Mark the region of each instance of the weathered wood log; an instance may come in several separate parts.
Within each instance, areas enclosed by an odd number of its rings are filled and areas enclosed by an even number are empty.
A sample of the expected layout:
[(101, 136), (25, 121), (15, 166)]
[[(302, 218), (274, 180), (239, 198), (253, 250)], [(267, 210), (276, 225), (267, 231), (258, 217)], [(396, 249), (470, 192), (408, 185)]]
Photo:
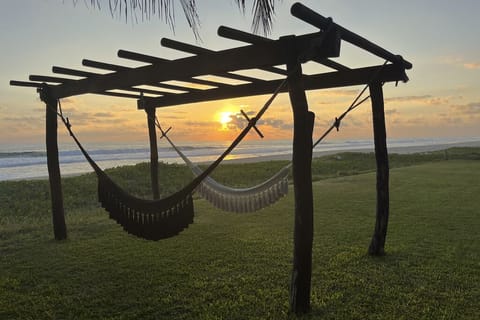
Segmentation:
[(158, 155), (157, 140), (155, 120), (155, 114), (156, 108), (148, 108), (145, 109), (147, 116), (147, 120), (149, 136), (150, 150), (150, 163), (151, 177), (152, 193), (153, 199), (159, 199), (160, 197), (158, 177)]
[(384, 247), (386, 238), (389, 214), (389, 171), (388, 154), (386, 140), (386, 132), (385, 123), (384, 104), (382, 86), (381, 82), (375, 82), (369, 85), (372, 104), (373, 122), (375, 153), (377, 169), (376, 182), (377, 197), (376, 206), (376, 220), (374, 232), (368, 251), (370, 255), (384, 255)]
[[(334, 23), (335, 28), (340, 32), (342, 39), (356, 46), (382, 58), (401, 65), (406, 69), (412, 69), (412, 64), (401, 57), (390, 52), (385, 49), (339, 25)], [(300, 3), (295, 3), (291, 8), (291, 14), (296, 17), (322, 30), (326, 29), (330, 23), (330, 19), (326, 18), (302, 4)]]
[[(162, 46), (173, 49), (189, 53), (196, 55), (201, 55), (214, 53), (215, 51), (201, 47), (185, 43), (167, 38), (162, 38), (161, 41)], [(260, 80), (256, 78), (238, 74), (230, 72), (223, 72), (219, 73), (214, 73), (213, 75), (236, 80), (250, 82), (254, 82)]]
[(290, 298), (290, 311), (296, 314), (302, 314), (310, 311), (310, 302), (311, 280), (313, 235), (313, 196), (311, 174), (312, 148), (312, 138), (314, 114), (308, 111), (308, 106), (304, 89), (301, 64), (297, 62), (297, 52), (291, 47), (290, 58), (286, 68), (289, 73), (289, 95), (293, 111), (294, 123), (292, 169), (293, 175), (295, 207), (294, 240), (293, 268), (291, 277)]
[[(282, 80), (266, 80), (264, 81), (259, 81), (227, 87), (202, 90), (190, 93), (178, 94), (155, 98), (149, 97), (145, 97), (144, 103), (138, 105), (139, 109), (150, 107), (161, 107), (198, 102), (232, 98), (247, 96), (267, 94), (271, 93), (280, 84)], [(374, 75), (383, 82), (398, 81), (402, 81), (406, 80), (406, 75), (404, 69), (397, 65), (379, 65), (379, 66), (360, 68), (347, 71), (339, 71), (307, 76), (303, 75), (304, 86), (306, 90), (314, 90), (366, 84)], [(282, 91), (288, 91), (285, 87)]]
[(48, 87), (42, 88), (41, 96), (46, 105), (46, 141), (47, 163), (49, 177), (51, 201), (52, 205), (52, 218), (55, 240), (63, 240), (67, 238), (67, 230), (65, 220), (64, 211), (63, 196), (59, 163), (58, 151), (57, 132), (58, 127), (57, 116), (58, 105), (57, 100), (48, 95)]
[[(229, 27), (223, 26), (218, 27), (218, 34), (223, 37), (248, 43), (255, 44), (271, 41), (275, 41), (274, 40), (264, 37), (256, 35), (235, 29)], [(312, 61), (322, 64), (335, 70), (349, 70), (349, 68), (339, 63), (329, 59), (323, 58), (325, 59), (318, 59), (314, 57)]]

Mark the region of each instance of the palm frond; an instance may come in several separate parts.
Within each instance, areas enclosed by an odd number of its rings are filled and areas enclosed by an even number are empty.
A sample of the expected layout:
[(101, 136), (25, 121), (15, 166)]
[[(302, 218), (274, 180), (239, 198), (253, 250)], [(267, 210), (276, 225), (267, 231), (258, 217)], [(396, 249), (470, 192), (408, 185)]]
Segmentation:
[[(152, 17), (157, 16), (167, 24), (175, 32), (175, 4), (180, 3), (183, 12), (189, 26), (192, 30), (197, 40), (200, 39), (199, 29), (200, 25), (200, 21), (198, 13), (196, 0), (108, 0), (109, 10), (112, 16), (120, 19), (124, 17), (127, 22), (129, 18), (137, 22), (141, 19), (142, 21), (151, 19)], [(257, 33), (261, 30), (263, 34), (268, 35), (271, 31), (273, 23), (273, 17), (275, 13), (275, 5), (278, 0), (253, 0), (252, 11), (253, 15), (252, 28), (253, 32)], [(102, 0), (83, 0), (84, 3), (96, 9), (101, 10)], [(241, 12), (245, 13), (246, 0), (234, 0), (237, 4)], [(80, 0), (72, 0), (75, 6)]]
[(275, 13), (275, 6), (276, 0), (255, 0), (253, 6), (253, 16), (252, 29), (254, 33), (258, 33), (259, 29), (262, 29), (264, 35), (267, 35), (271, 33), (271, 29), (273, 24), (273, 17)]

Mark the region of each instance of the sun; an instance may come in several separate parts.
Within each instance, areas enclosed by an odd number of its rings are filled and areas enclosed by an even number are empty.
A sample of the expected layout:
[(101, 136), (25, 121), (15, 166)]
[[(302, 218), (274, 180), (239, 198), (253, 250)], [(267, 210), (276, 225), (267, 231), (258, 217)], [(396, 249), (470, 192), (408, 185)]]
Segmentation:
[(233, 113), (228, 111), (224, 111), (226, 112), (221, 112), (219, 118), (219, 122), (223, 125), (221, 126), (226, 126), (228, 123), (232, 121), (231, 115), (232, 117)]

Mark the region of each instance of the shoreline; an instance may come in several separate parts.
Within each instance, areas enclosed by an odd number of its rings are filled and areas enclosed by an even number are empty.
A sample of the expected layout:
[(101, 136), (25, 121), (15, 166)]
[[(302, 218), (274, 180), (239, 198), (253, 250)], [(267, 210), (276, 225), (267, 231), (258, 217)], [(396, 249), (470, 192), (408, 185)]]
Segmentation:
[[(423, 153), (444, 150), (454, 147), (480, 147), (480, 140), (476, 141), (458, 142), (448, 143), (413, 146), (400, 146), (388, 148), (388, 154), (406, 154)], [(276, 155), (271, 155), (250, 157), (224, 160), (223, 162), (227, 164), (236, 164), (275, 161), (280, 161), (291, 160), (292, 154), (278, 154)], [(373, 146), (372, 148), (349, 148), (338, 150), (318, 151), (314, 151), (311, 158), (316, 158), (324, 156), (346, 152), (367, 153), (374, 152)], [(4, 180), (0, 181), (18, 181), (41, 180), (48, 180), (48, 175), (35, 177)], [(94, 172), (89, 170), (89, 172), (62, 174), (62, 178), (66, 178), (79, 176)], [(206, 162), (201, 162), (197, 163), (207, 165), (211, 163), (211, 161)]]
[[(387, 149), (389, 154), (406, 154), (421, 153), (445, 150), (454, 147), (480, 147), (480, 140), (478, 141), (459, 142), (440, 144), (413, 146), (391, 147)], [(265, 162), (266, 161), (291, 160), (291, 154), (285, 154), (281, 155), (261, 156), (246, 158), (224, 160), (224, 162), (233, 164), (240, 163)], [(351, 149), (340, 150), (318, 151), (314, 151), (311, 158), (316, 158), (329, 155), (346, 152), (350, 152), (367, 153), (374, 152), (374, 148), (349, 148)]]

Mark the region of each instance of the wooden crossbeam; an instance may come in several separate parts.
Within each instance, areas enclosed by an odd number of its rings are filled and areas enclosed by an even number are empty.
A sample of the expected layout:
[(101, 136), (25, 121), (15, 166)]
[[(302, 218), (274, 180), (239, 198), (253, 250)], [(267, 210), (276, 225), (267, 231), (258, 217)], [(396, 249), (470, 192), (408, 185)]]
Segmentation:
[(39, 82), (22, 81), (12, 80), (8, 83), (12, 86), (29, 87), (38, 88), (42, 87), (43, 84)]
[(30, 75), (29, 78), (30, 81), (43, 82), (59, 83), (61, 84), (68, 83), (72, 81), (74, 81), (74, 79), (63, 78), (59, 77), (46, 76), (38, 75)]
[[(339, 25), (334, 23), (335, 28), (339, 31), (342, 39), (377, 56), (394, 63), (399, 63), (404, 66), (405, 69), (412, 69), (412, 64), (401, 57), (390, 52), (370, 41), (362, 37)], [(291, 14), (296, 17), (322, 30), (327, 28), (331, 20), (326, 18), (300, 3), (295, 3), (291, 8)]]
[[(101, 69), (119, 72), (133, 70), (135, 69), (119, 65), (102, 62), (87, 59), (83, 59), (81, 63), (85, 66)], [(186, 92), (200, 90), (198, 89), (171, 84), (161, 83), (155, 83), (155, 86), (162, 88), (167, 89)]]
[[(270, 41), (275, 41), (274, 40), (264, 37), (239, 30), (224, 26), (220, 26), (218, 29), (218, 33), (220, 36), (234, 40), (245, 42), (252, 44), (264, 43)], [(349, 70), (350, 68), (334, 61), (329, 59), (323, 59), (314, 58), (311, 60), (331, 68), (335, 70)]]
[[(87, 78), (88, 77), (93, 77), (103, 75), (101, 74), (87, 71), (68, 68), (61, 67), (57, 66), (53, 66), (52, 68), (52, 72), (62, 74), (75, 76)], [(172, 92), (157, 90), (152, 90), (140, 88), (131, 87), (129, 88), (117, 88), (121, 90), (122, 90), (138, 92), (160, 95), (169, 95), (173, 94)], [(163, 88), (164, 87), (153, 85), (150, 86), (155, 87)]]
[[(383, 66), (377, 66), (325, 73), (316, 75), (304, 76), (304, 85), (306, 90), (312, 90), (341, 87), (366, 84), (371, 80), (373, 76), (378, 74), (378, 80), (383, 82), (400, 81), (406, 81), (407, 78), (403, 68), (398, 65), (391, 64)], [(255, 95), (270, 94), (278, 87), (282, 80), (272, 80), (258, 83), (241, 84), (227, 88), (221, 88), (206, 90), (200, 92), (184, 94), (178, 94), (166, 97), (152, 98), (145, 98), (143, 104), (138, 104), (138, 109), (158, 107), (164, 107), (182, 104), (231, 98), (235, 98)], [(283, 88), (283, 92), (288, 91), (288, 88)]]
[[(261, 70), (277, 74), (286, 75), (287, 73), (287, 71), (283, 69), (275, 67), (267, 66), (269, 67), (258, 68)], [(171, 45), (175, 43), (168, 40), (170, 39), (163, 38), (160, 42), (164, 47), (168, 47), (168, 43), (169, 44)], [(220, 34), (220, 29), (223, 27), (219, 27), (218, 29), (219, 31), (218, 35), (222, 36), (222, 34)], [(213, 51), (207, 52), (209, 51), (204, 51), (204, 53), (211, 53), (215, 51)], [(176, 49), (174, 47), (170, 46), (170, 48)], [(256, 35), (251, 35), (254, 36)]]
[[(214, 53), (215, 51), (207, 49), (202, 47), (196, 46), (178, 41), (166, 38), (162, 38), (161, 41), (162, 46), (180, 51), (197, 55), (201, 55)], [(222, 73), (211, 74), (213, 75), (236, 80), (250, 82), (263, 81), (262, 79), (246, 76), (229, 72), (224, 72)]]
[(295, 37), (294, 43), (285, 43), (280, 40), (237, 48), (229, 49), (199, 56), (188, 57), (157, 64), (143, 66), (135, 68), (124, 68), (116, 72), (102, 75), (98, 77), (76, 80), (69, 83), (56, 86), (52, 88), (52, 95), (59, 98), (93, 92), (105, 91), (123, 87), (131, 87), (141, 85), (148, 85), (179, 78), (190, 78), (203, 75), (248, 69), (252, 69), (285, 64), (287, 60), (285, 49), (287, 45), (294, 45), (301, 52), (310, 49), (311, 43), (314, 39), (318, 38), (318, 34), (307, 35)]
[[(137, 99), (137, 100), (141, 98), (141, 96), (139, 95), (128, 94), (126, 93), (112, 92), (106, 91), (108, 92), (91, 92), (89, 93), (109, 96), (126, 98)], [(43, 87), (45, 83), (43, 82), (39, 82), (21, 81), (11, 80), (10, 83), (11, 86), (30, 87), (39, 88)]]
[[(73, 69), (61, 67), (53, 66), (52, 68), (52, 72), (62, 74), (83, 77), (93, 77), (101, 75), (97, 73), (80, 70)], [(173, 93), (169, 92), (157, 90), (146, 89), (142, 88), (131, 87), (129, 88), (119, 88), (119, 90), (130, 91), (149, 94), (160, 95), (168, 95)]]
[[(116, 55), (121, 58), (142, 62), (154, 64), (157, 63), (162, 63), (170, 61), (170, 60), (149, 55), (139, 53), (120, 49)], [(192, 83), (201, 85), (217, 87), (227, 86), (230, 84), (227, 84), (215, 81), (193, 78), (188, 79), (174, 79), (178, 80)]]
[(74, 69), (61, 67), (57, 66), (53, 66), (52, 68), (52, 72), (55, 73), (69, 75), (74, 76), (87, 78), (88, 77), (93, 77), (101, 75), (102, 74), (87, 71)]

